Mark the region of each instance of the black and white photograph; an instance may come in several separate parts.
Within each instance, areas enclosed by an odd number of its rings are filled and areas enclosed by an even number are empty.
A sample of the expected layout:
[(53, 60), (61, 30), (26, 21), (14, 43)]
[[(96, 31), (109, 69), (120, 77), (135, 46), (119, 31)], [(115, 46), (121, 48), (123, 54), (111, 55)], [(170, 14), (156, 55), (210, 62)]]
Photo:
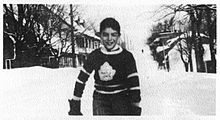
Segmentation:
[(0, 120), (34, 120), (45, 119), (62, 120), (81, 119), (85, 120), (90, 119), (104, 119), (134, 120), (138, 119), (151, 120), (217, 120), (218, 115), (217, 98), (218, 89), (217, 80), (217, 43), (217, 12), (218, 4), (209, 2), (187, 3), (172, 2), (162, 3), (149, 2), (143, 0), (139, 3), (130, 0), (126, 1), (94, 0), (97, 2), (75, 2), (79, 0), (72, 1), (40, 2), (2, 2), (1, 29), (2, 34), (1, 51), (1, 61), (0, 104)]

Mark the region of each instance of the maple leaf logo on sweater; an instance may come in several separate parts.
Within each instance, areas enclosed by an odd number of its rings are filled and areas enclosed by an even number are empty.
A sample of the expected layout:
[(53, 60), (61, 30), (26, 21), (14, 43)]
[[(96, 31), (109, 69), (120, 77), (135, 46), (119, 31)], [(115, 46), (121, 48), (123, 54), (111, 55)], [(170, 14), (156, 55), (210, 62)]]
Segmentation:
[(103, 81), (108, 81), (112, 80), (114, 75), (115, 75), (116, 71), (116, 70), (113, 69), (111, 65), (107, 62), (105, 62), (100, 68), (98, 72), (99, 74), (100, 79)]

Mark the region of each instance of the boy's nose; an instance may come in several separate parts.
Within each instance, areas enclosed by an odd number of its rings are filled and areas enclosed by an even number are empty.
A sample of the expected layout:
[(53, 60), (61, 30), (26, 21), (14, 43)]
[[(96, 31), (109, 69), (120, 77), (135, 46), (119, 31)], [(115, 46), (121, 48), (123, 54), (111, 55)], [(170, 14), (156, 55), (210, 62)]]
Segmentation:
[(111, 41), (112, 40), (112, 36), (110, 35), (109, 34), (108, 41)]

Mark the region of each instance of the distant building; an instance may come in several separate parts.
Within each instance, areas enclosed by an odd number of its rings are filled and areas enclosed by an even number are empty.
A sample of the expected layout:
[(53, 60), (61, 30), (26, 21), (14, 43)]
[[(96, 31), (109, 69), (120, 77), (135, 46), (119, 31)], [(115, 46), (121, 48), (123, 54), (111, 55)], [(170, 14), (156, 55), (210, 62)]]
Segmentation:
[[(73, 35), (74, 33), (73, 38), (74, 40), (71, 39), (71, 30), (70, 26), (72, 26), (67, 22), (71, 22), (70, 21), (66, 21), (66, 22), (62, 24), (59, 33), (51, 39), (50, 43), (53, 48), (57, 50), (58, 54), (56, 55), (50, 55), (46, 57), (44, 57), (44, 63), (47, 63), (45, 64), (50, 65), (51, 59), (55, 59), (57, 65), (53, 65), (51, 66), (66, 67), (72, 67), (73, 65), (73, 54), (75, 54), (75, 62), (77, 67), (82, 66), (88, 54), (92, 52), (92, 51), (100, 46), (100, 41), (99, 37), (96, 36), (93, 30), (88, 29), (88, 25), (86, 28), (81, 22), (77, 20), (78, 21), (73, 21), (73, 29), (74, 27)], [(75, 53), (72, 53), (72, 42), (73, 40), (75, 45), (74, 47)]]
[[(76, 65), (77, 67), (82, 66), (88, 54), (92, 52), (95, 49), (100, 47), (100, 42), (101, 44), (99, 37), (96, 36), (94, 32), (85, 28), (81, 25), (76, 24), (75, 29), (77, 30), (74, 33), (75, 48), (75, 53), (74, 53), (76, 57), (75, 62), (76, 60)], [(60, 56), (59, 61), (59, 67), (69, 67), (73, 66), (72, 55), (72, 47), (70, 47), (68, 51), (61, 51), (62, 56)], [(71, 38), (69, 37), (66, 44), (67, 44), (67, 46), (71, 44)]]
[[(88, 54), (92, 52), (94, 50), (100, 47), (100, 40), (95, 37), (87, 35), (88, 34), (77, 33), (79, 34), (76, 34), (74, 38), (75, 40), (75, 49), (76, 61), (75, 59), (76, 63), (76, 66), (82, 66)], [(72, 63), (72, 53), (70, 52), (67, 53), (60, 57), (59, 62), (59, 67), (69, 67), (73, 66)], [(71, 49), (70, 51), (72, 51)]]
[(158, 69), (166, 69), (168, 71), (170, 70), (169, 57), (168, 52), (169, 54), (169, 52), (176, 44), (178, 39), (173, 39), (176, 38), (179, 34), (180, 33), (172, 32), (160, 32), (162, 33), (158, 33), (158, 35), (156, 39), (150, 44), (151, 50), (152, 50), (154, 59), (158, 62)]

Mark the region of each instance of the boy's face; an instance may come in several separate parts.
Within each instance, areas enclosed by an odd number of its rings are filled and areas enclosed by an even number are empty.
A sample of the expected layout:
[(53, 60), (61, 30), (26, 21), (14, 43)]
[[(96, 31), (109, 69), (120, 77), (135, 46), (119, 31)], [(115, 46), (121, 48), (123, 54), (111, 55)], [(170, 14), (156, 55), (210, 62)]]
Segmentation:
[(120, 36), (118, 32), (117, 31), (112, 29), (112, 28), (109, 27), (109, 28), (104, 29), (101, 33), (101, 37), (103, 44), (107, 50), (110, 50), (114, 48), (117, 43), (118, 40)]

